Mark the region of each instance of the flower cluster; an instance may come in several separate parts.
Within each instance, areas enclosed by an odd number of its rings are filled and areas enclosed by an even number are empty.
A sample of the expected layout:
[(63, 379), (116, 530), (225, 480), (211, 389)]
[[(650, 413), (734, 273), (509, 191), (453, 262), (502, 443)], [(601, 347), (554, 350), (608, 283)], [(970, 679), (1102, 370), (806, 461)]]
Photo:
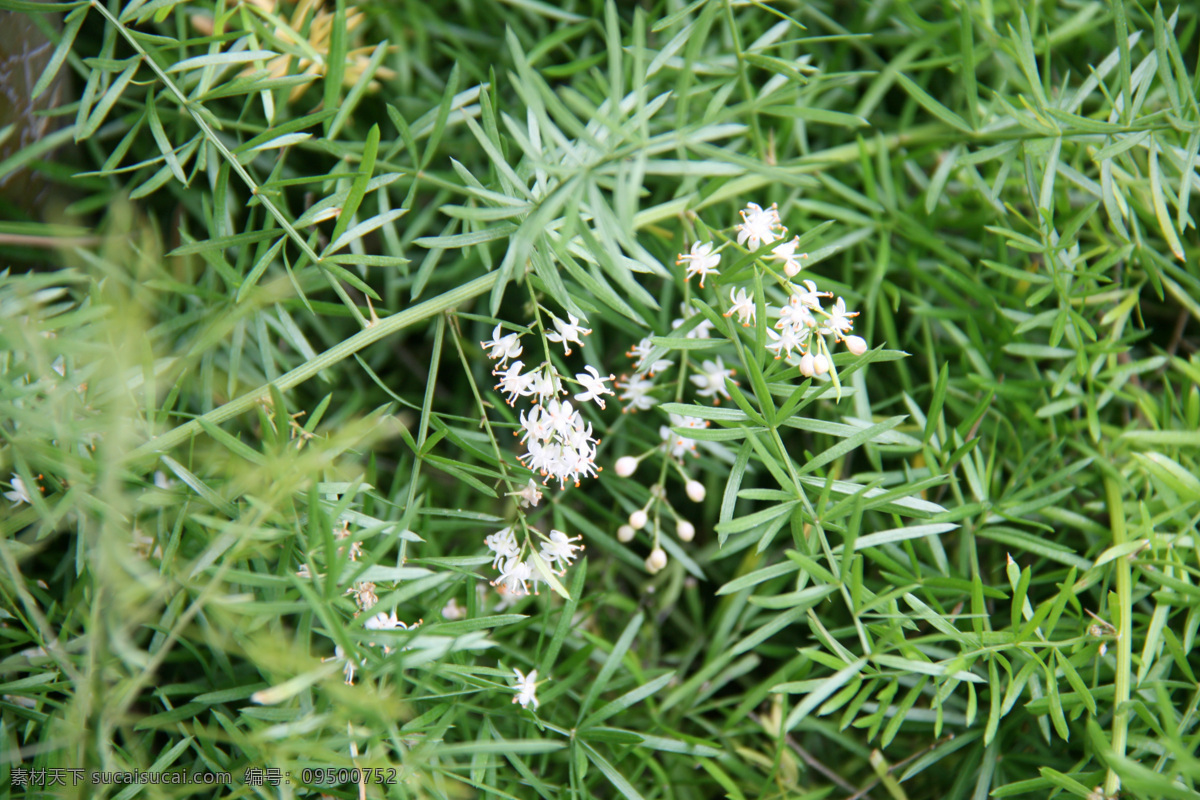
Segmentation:
[[(492, 566), (500, 572), (499, 577), (491, 583), (504, 595), (518, 597), (530, 593), (529, 583), (533, 583), (533, 593), (538, 593), (538, 584), (546, 582), (532, 557), (523, 557), (524, 548), (517, 539), (514, 529), (510, 526), (497, 531), (485, 539), (485, 544), (493, 554)], [(566, 567), (571, 565), (584, 545), (574, 543), (581, 541), (582, 536), (570, 537), (560, 530), (551, 530), (549, 537), (530, 527), (529, 531), (542, 539), (538, 555), (544, 564), (558, 575), (566, 575)]]
[[(778, 320), (767, 332), (771, 341), (765, 346), (779, 359), (783, 358), (796, 365), (803, 376), (825, 375), (833, 366), (828, 338), (843, 343), (852, 354), (861, 355), (868, 347), (866, 340), (851, 333), (856, 312), (847, 311), (844, 299), (838, 298), (828, 309), (822, 305), (822, 298), (832, 298), (832, 293), (819, 291), (812, 280), (791, 281), (802, 270), (807, 254), (796, 254), (800, 237), (784, 240), (788, 232), (781, 220), (776, 204), (765, 209), (753, 202), (740, 212), (742, 222), (736, 225), (736, 242), (752, 251), (772, 245), (768, 259), (782, 264), (784, 277), (769, 269), (787, 293), (787, 303), (777, 308), (764, 302), (766, 314)], [(685, 280), (699, 274), (702, 289), (704, 277), (716, 274), (720, 257), (711, 242), (692, 244), (690, 254), (680, 254), (678, 264), (687, 264)], [(729, 291), (730, 307), (725, 316), (736, 316), (743, 326), (755, 324), (758, 309), (753, 293), (744, 288), (732, 287)], [(694, 376), (692, 380), (704, 389), (701, 396), (725, 395), (723, 378), (715, 376), (716, 367), (708, 369), (713, 362), (705, 362), (705, 374)]]
[[(524, 362), (519, 359), (524, 350), (517, 332), (502, 334), (502, 325), (496, 324), (490, 341), (481, 342), (491, 359), (498, 362), (492, 373), (500, 379), (496, 387), (512, 406), (521, 398), (528, 398), (533, 405), (520, 413), (521, 430), (516, 432), (527, 451), (518, 459), (529, 469), (542, 475), (545, 483), (557, 479), (563, 489), (569, 480), (577, 485), (583, 477), (595, 476), (598, 470), (595, 463), (598, 441), (593, 435), (592, 425), (586, 422), (570, 400), (559, 397), (570, 393), (564, 386), (564, 378), (549, 359), (539, 366), (524, 372)], [(605, 384), (613, 379), (612, 375), (602, 376), (596, 367), (588, 365), (572, 381), (582, 388), (572, 397), (579, 403), (593, 402), (602, 409), (606, 408), (604, 396), (614, 394)], [(569, 314), (569, 322), (553, 317), (555, 330), (546, 334), (546, 340), (563, 344), (565, 354), (570, 355), (570, 343), (582, 343), (581, 337), (591, 333), (590, 329), (582, 327), (577, 317)], [(541, 496), (535, 486), (518, 493), (523, 505), (536, 505)]]
[[(819, 291), (813, 280), (792, 281), (802, 268), (801, 262), (808, 254), (796, 254), (799, 238), (781, 241), (787, 234), (774, 203), (768, 210), (750, 202), (740, 213), (743, 221), (737, 225), (737, 242), (755, 250), (778, 241), (782, 243), (772, 248), (770, 258), (783, 264), (785, 278), (775, 275), (787, 294), (787, 303), (779, 307), (764, 302), (765, 314), (778, 320), (767, 332), (770, 342), (765, 346), (778, 359), (783, 358), (798, 366), (800, 373), (806, 377), (826, 374), (833, 366), (828, 338), (845, 343), (846, 348), (855, 355), (862, 355), (869, 347), (864, 339), (851, 333), (857, 312), (848, 312), (844, 298), (839, 298), (827, 309), (821, 299), (833, 297), (832, 293)], [(755, 323), (757, 308), (753, 294), (742, 288), (731, 288), (729, 294), (731, 306), (724, 316), (736, 315), (744, 327)]]

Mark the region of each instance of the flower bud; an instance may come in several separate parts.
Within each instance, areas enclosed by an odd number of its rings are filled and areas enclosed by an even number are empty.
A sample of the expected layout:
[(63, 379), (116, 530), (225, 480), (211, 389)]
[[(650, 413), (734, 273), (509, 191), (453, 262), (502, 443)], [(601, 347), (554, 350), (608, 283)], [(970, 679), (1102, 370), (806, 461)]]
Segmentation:
[(800, 358), (799, 367), (800, 373), (805, 377), (811, 377), (815, 374), (814, 359), (813, 355), (810, 353), (806, 353)]
[(658, 572), (666, 566), (667, 562), (667, 557), (662, 548), (655, 548), (650, 554), (645, 561), (645, 566), (648, 572), (653, 574)]
[(678, 520), (676, 527), (677, 536), (681, 541), (688, 542), (692, 541), (695, 535), (695, 528), (691, 523), (685, 520)]
[(822, 375), (828, 372), (830, 368), (829, 359), (823, 354), (819, 354), (814, 357), (813, 366), (815, 374)]
[(703, 484), (694, 480), (688, 480), (686, 486), (686, 493), (691, 500), (698, 503), (704, 501), (706, 494), (706, 490)]
[(626, 543), (632, 541), (635, 536), (635, 530), (628, 525), (621, 525), (617, 530), (617, 538), (619, 542)]
[(845, 342), (847, 349), (854, 355), (859, 356), (866, 352), (868, 345), (865, 339), (856, 335), (846, 337)]
[(634, 530), (639, 530), (645, 527), (648, 521), (648, 514), (643, 510), (639, 509), (631, 514), (629, 518), (629, 526)]
[(785, 262), (784, 271), (787, 277), (791, 278), (800, 272), (801, 266), (799, 262), (793, 259), (789, 259)]
[(632, 456), (624, 456), (617, 459), (615, 466), (615, 472), (620, 477), (629, 477), (636, 471), (638, 464), (638, 460)]

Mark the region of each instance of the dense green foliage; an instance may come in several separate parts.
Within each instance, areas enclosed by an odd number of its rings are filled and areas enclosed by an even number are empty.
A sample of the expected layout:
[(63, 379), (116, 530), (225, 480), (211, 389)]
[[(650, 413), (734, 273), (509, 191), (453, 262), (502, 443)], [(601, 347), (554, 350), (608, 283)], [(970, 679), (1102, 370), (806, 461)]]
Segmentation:
[[(30, 776), (49, 769), (231, 772), (234, 796), (769, 798), (1193, 797), (1200, 778), (1200, 661), (1192, 653), (1200, 622), (1200, 241), (1190, 209), (1200, 189), (1196, 10), (1096, 2), (810, 2), (457, 0), (453, 3), (121, 0), (49, 3), (1, 0), (9, 43), (34, 51), (0, 138), (0, 482), (0, 784), (40, 798)], [(668, 358), (647, 409), (575, 403), (598, 438), (598, 476), (547, 484), (536, 508), (514, 502), (532, 474), (518, 459), (523, 407), (504, 404), (483, 342), (520, 332), (527, 365), (632, 375), (628, 351), (649, 336), (649, 360)], [(772, 354), (769, 309), (793, 292), (767, 247), (752, 255), (734, 227), (748, 202), (777, 210), (808, 256), (799, 275), (845, 298), (867, 351), (834, 353), (831, 373), (810, 377)], [(530, 557), (539, 595), (498, 594), (486, 538), (509, 525), (534, 547), (553, 528), (587, 546), (575, 565)], [(722, 246), (721, 273), (687, 281), (677, 256), (709, 240)], [(593, 332), (574, 347), (545, 339), (574, 314)], [(317, 788), (306, 768), (384, 769)], [(754, 294), (754, 324), (732, 318), (733, 288)], [(537, 703), (518, 693), (516, 672), (537, 671)], [(666, 456), (664, 437), (695, 439), (695, 455)], [(254, 785), (256, 769), (282, 769), (287, 786)], [(198, 787), (144, 786), (143, 797), (182, 796)], [(703, 386), (717, 355), (737, 374)], [(623, 456), (643, 458), (631, 477), (614, 468)], [(406, 623), (363, 627), (379, 611)]]

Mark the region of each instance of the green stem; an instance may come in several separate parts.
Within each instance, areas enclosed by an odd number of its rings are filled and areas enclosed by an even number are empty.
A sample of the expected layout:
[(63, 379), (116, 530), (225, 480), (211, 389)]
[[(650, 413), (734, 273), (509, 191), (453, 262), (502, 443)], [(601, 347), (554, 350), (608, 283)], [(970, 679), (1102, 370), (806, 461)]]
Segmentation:
[[(496, 280), (498, 272), (490, 272), (463, 285), (422, 303), (387, 317), (334, 346), (318, 356), (283, 375), (273, 383), (283, 393), (371, 344), (408, 327), (490, 291)], [(270, 384), (265, 384), (189, 422), (183, 424), (143, 444), (128, 454), (123, 461), (127, 463), (163, 453), (201, 432), (200, 419), (215, 425), (244, 413), (269, 394)]]
[[(1118, 608), (1114, 611), (1119, 614), (1117, 638), (1116, 669), (1113, 706), (1112, 741), (1113, 752), (1116, 757), (1123, 758), (1126, 752), (1129, 716), (1127, 705), (1130, 698), (1130, 683), (1132, 664), (1132, 572), (1130, 560), (1126, 557), (1115, 559), (1115, 578)], [(1112, 477), (1106, 476), (1104, 482), (1114, 548), (1128, 541), (1125, 517), (1121, 500), (1120, 487)], [(1111, 765), (1106, 778), (1105, 791), (1106, 796), (1116, 796), (1121, 786), (1120, 778)]]

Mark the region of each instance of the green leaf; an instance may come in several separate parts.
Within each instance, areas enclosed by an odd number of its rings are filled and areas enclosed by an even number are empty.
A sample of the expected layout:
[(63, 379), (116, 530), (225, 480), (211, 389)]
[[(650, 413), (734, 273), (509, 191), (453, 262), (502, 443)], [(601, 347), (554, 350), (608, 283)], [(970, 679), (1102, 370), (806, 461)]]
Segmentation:
[(582, 741), (578, 744), (586, 754), (589, 761), (596, 765), (618, 792), (628, 800), (644, 800), (643, 796), (639, 793), (623, 774), (615, 768), (587, 743)]
[(641, 627), (644, 619), (643, 614), (639, 611), (629, 622), (606, 659), (595, 679), (590, 685), (580, 707), (580, 711), (576, 727), (579, 727), (582, 721), (610, 680)]
[(670, 671), (630, 691), (618, 698), (606, 704), (583, 720), (579, 727), (583, 729), (593, 727), (608, 718), (627, 709), (658, 692), (675, 678), (676, 672)]
[(902, 73), (897, 73), (896, 76), (898, 81), (914, 100), (929, 112), (946, 124), (964, 133), (973, 133), (971, 126), (957, 114), (935, 99), (911, 79)]
[(851, 680), (859, 675), (866, 664), (866, 659), (859, 658), (825, 679), (802, 700), (788, 715), (783, 726), (784, 730), (791, 731), (815, 709), (835, 692)]
[(815, 471), (826, 464), (835, 460), (863, 444), (874, 440), (882, 434), (896, 427), (905, 420), (905, 416), (895, 416), (864, 429), (850, 436), (802, 464), (797, 473), (803, 475)]
[(88, 4), (83, 4), (76, 8), (66, 17), (59, 41), (30, 93), (30, 99), (35, 99), (42, 95), (54, 82), (61, 68), (62, 64), (70, 52), (88, 11)]
[(254, 61), (273, 59), (280, 54), (266, 50), (247, 50), (249, 51), (217, 53), (183, 59), (165, 70), (167, 74), (217, 66), (222, 67), (245, 64)]

